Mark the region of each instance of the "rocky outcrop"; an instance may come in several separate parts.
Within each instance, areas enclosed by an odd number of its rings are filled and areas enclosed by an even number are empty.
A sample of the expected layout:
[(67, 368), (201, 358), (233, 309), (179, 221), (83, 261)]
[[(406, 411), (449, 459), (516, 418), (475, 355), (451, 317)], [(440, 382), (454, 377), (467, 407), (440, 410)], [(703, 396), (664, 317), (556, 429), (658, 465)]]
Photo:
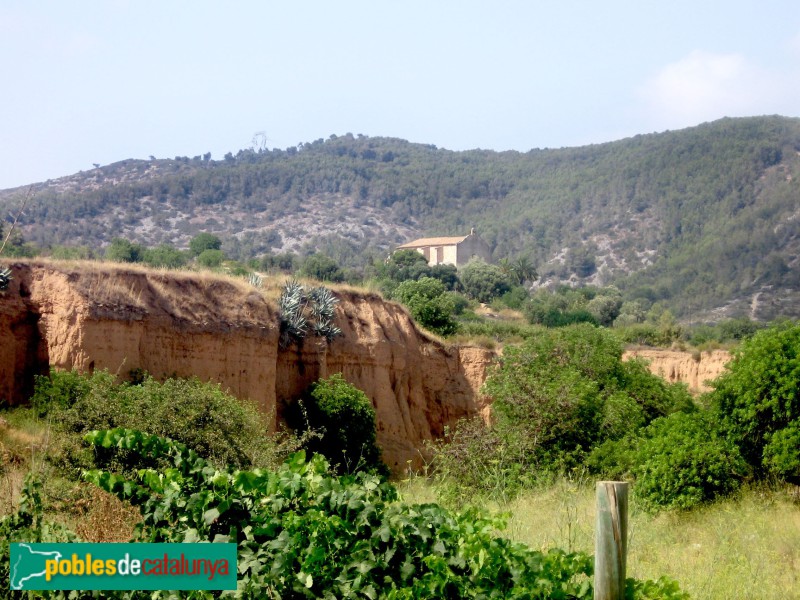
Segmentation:
[(31, 392), (34, 373), (46, 372), (49, 366), (86, 371), (105, 368), (124, 379), (132, 370), (142, 369), (158, 377), (193, 376), (217, 382), (239, 398), (253, 402), (277, 424), (285, 408), (315, 380), (337, 372), (370, 396), (378, 416), (378, 438), (390, 467), (400, 471), (408, 461), (419, 464), (423, 442), (441, 435), (445, 426), (479, 413), (485, 404), (478, 392), (493, 356), (487, 349), (448, 347), (418, 330), (404, 308), (372, 294), (338, 291), (337, 323), (344, 335), (330, 343), (309, 339), (301, 347), (279, 348), (279, 315), (268, 294), (236, 280), (193, 274), (171, 274), (107, 265), (82, 264), (77, 266), (39, 261), (12, 265), (13, 285), (0, 299), (0, 400), (12, 404), (23, 402)]
[(653, 349), (630, 350), (624, 353), (623, 359), (639, 358), (647, 362), (650, 371), (671, 383), (685, 383), (692, 394), (699, 394), (712, 390), (708, 383), (721, 375), (725, 370), (725, 366), (731, 358), (730, 352), (722, 350), (716, 350), (701, 352), (691, 352), (675, 350)]

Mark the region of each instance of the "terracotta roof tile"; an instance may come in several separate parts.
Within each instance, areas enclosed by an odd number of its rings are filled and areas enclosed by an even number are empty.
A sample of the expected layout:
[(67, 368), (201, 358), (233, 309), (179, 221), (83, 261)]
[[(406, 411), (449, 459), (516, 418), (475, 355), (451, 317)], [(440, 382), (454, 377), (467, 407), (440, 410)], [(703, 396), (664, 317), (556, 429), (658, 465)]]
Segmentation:
[(439, 246), (454, 245), (463, 241), (467, 236), (461, 236), (457, 237), (444, 237), (422, 238), (406, 243), (397, 247), (399, 249), (403, 249), (407, 248), (409, 249), (430, 246)]

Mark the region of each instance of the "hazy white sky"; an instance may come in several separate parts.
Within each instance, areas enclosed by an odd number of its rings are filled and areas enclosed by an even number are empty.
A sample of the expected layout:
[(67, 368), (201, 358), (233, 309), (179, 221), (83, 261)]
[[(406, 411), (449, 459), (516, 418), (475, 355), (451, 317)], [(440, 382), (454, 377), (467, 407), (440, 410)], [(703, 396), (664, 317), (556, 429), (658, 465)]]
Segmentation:
[(255, 133), (265, 132), (268, 147), (285, 147), (346, 132), (398, 137), (452, 149), (486, 148), (495, 150), (571, 146), (690, 126), (725, 116), (776, 114), (800, 117), (800, 7), (795, 0), (601, 0), (526, 0), (216, 1), (115, 0), (75, 1), (1, 0), (0, 7), (0, 189), (53, 178), (128, 158), (192, 156), (210, 151), (215, 159), (249, 146)]

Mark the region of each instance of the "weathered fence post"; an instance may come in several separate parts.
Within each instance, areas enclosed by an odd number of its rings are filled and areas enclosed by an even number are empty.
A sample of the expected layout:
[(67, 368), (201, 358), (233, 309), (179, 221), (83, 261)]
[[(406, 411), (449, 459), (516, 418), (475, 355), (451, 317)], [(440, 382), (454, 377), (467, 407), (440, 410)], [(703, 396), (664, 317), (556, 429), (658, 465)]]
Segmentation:
[(597, 483), (596, 495), (597, 509), (595, 551), (594, 600), (623, 600), (625, 591), (628, 517), (628, 483), (624, 482), (602, 481)]

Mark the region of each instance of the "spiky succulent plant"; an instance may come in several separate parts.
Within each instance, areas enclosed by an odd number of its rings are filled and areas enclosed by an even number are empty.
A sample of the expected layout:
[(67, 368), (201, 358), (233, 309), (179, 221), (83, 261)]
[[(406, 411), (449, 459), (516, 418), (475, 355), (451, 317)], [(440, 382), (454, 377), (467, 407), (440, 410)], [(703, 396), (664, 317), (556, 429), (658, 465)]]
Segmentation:
[(250, 273), (248, 277), (248, 282), (254, 287), (258, 289), (262, 288), (263, 284), (263, 278), (256, 273)]
[(285, 285), (278, 302), (281, 325), (280, 345), (285, 348), (293, 342), (299, 342), (304, 339), (310, 329), (311, 333), (316, 336), (325, 338), (329, 342), (341, 334), (341, 330), (333, 324), (335, 312), (335, 308), (339, 301), (328, 288), (323, 287), (313, 288), (306, 292), (303, 286), (295, 280), (288, 280)]

